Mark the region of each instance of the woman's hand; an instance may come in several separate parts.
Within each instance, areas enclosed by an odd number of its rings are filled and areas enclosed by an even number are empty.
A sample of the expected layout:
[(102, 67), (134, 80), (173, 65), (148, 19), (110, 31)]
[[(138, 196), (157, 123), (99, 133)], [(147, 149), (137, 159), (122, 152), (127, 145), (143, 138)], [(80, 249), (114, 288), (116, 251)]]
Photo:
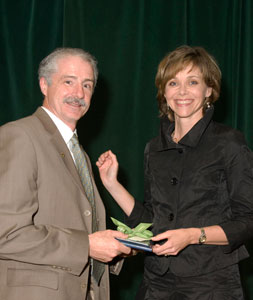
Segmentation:
[(111, 150), (108, 150), (99, 157), (96, 163), (100, 173), (100, 177), (105, 187), (118, 204), (120, 206), (127, 216), (129, 216), (134, 206), (135, 201), (132, 195), (128, 193), (128, 191), (119, 183), (117, 179), (118, 169), (118, 162), (116, 157)]
[(118, 162), (116, 156), (111, 152), (113, 151), (109, 150), (101, 154), (96, 163), (97, 166), (99, 170), (100, 176), (101, 179), (105, 187), (109, 187), (112, 186), (113, 183), (117, 182), (118, 166)]
[[(166, 242), (164, 244), (160, 245), (157, 244), (153, 246), (153, 252), (158, 255), (176, 255), (182, 250), (186, 247), (191, 244), (199, 244), (199, 239), (201, 232), (200, 228), (181, 228), (183, 229), (169, 230), (163, 233), (159, 234), (152, 238), (153, 241), (160, 241), (165, 240)], [(225, 233), (222, 228), (218, 225), (213, 225), (211, 226), (204, 227), (206, 234), (207, 238), (205, 244), (212, 245), (227, 245), (229, 244)]]
[(157, 244), (153, 246), (153, 252), (157, 255), (165, 255), (167, 256), (172, 255), (176, 255), (182, 250), (189, 245), (195, 243), (197, 235), (198, 237), (199, 235), (199, 229), (195, 228), (186, 228), (188, 229), (183, 229), (169, 230), (160, 234), (157, 235), (152, 238), (152, 241), (160, 241), (165, 240), (165, 243), (161, 245)]

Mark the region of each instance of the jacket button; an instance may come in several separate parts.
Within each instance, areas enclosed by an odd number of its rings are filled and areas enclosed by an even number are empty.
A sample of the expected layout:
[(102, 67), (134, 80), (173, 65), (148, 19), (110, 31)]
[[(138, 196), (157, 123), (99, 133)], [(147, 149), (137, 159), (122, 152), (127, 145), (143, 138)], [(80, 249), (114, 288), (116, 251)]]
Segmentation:
[(178, 153), (181, 154), (183, 153), (183, 149), (181, 147), (179, 150), (178, 148)]
[(175, 214), (171, 213), (169, 215), (169, 220), (172, 221), (174, 220), (174, 215)]
[(83, 214), (86, 216), (86, 217), (91, 215), (91, 212), (89, 210), (85, 210)]
[(174, 185), (176, 185), (178, 183), (178, 179), (174, 177), (171, 179), (171, 184)]

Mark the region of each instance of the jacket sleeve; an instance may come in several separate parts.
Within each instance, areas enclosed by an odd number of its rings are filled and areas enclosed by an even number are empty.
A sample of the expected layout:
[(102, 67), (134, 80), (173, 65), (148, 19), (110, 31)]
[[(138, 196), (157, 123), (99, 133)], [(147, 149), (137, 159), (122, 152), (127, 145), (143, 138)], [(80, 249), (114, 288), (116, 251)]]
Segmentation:
[(243, 136), (240, 133), (239, 138), (234, 142), (228, 142), (224, 152), (224, 155), (226, 163), (226, 169), (227, 185), (232, 217), (230, 219), (219, 224), (223, 229), (229, 241), (229, 245), (224, 247), (224, 252), (230, 252), (239, 247), (253, 236), (253, 155), (249, 148), (245, 144)]
[(61, 269), (76, 275), (80, 274), (88, 262), (88, 234), (84, 231), (58, 227), (46, 224), (40, 225), (34, 225), (34, 218), (40, 208), (38, 199), (37, 158), (32, 139), (25, 131), (14, 123), (10, 123), (0, 128), (0, 160), (1, 164), (0, 173), (0, 258), (34, 264), (47, 265), (52, 267)]

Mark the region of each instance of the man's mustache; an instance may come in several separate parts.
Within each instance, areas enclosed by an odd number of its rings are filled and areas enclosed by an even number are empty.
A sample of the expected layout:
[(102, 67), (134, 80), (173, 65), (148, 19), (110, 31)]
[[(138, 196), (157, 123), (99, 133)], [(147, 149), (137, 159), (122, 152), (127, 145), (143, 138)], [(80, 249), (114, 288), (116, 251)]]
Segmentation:
[(72, 104), (77, 104), (82, 106), (86, 106), (86, 104), (84, 100), (85, 99), (81, 99), (73, 97), (68, 97), (63, 99), (63, 103), (71, 104), (74, 103)]

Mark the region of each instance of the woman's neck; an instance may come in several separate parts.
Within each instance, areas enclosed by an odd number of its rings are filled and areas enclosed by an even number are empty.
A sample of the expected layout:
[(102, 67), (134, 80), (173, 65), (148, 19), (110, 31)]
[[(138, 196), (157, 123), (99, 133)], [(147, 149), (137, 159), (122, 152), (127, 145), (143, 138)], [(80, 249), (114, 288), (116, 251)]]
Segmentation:
[(173, 141), (176, 143), (178, 143), (191, 129), (200, 119), (199, 117), (199, 120), (193, 120), (189, 118), (180, 118), (176, 117), (175, 120), (175, 128), (171, 136), (172, 136)]

